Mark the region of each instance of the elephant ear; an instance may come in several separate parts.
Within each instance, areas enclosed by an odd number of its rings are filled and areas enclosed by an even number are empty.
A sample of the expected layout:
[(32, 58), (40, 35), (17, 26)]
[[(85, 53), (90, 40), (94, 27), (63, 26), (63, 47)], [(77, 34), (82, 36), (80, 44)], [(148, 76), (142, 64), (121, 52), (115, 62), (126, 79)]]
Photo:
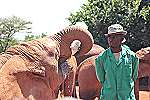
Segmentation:
[(61, 31), (60, 32), (61, 36), (60, 47), (60, 57), (66, 58), (70, 57), (71, 53), (70, 47), (71, 43), (75, 40), (79, 40), (81, 43), (81, 47), (79, 53), (79, 55), (83, 55), (89, 51), (90, 51), (91, 47), (92, 48), (94, 41), (91, 33), (87, 30), (78, 26), (72, 26), (68, 27), (64, 29)]

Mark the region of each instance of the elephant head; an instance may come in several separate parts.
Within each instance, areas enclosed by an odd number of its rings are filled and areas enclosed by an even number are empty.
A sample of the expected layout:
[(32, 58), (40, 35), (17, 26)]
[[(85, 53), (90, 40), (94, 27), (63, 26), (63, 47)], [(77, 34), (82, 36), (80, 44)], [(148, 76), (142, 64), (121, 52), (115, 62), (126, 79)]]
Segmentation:
[(139, 58), (140, 59), (139, 70), (139, 77), (149, 76), (150, 78), (150, 47), (146, 47), (148, 48), (143, 48), (140, 50), (136, 52), (136, 54)]
[[(0, 72), (0, 99), (2, 100), (20, 98), (28, 99), (41, 100), (50, 100), (55, 98), (55, 92), (61, 83), (63, 79), (62, 75), (59, 70), (58, 61), (62, 59), (59, 58), (63, 58), (67, 59), (71, 56), (70, 45), (74, 40), (79, 40), (81, 43), (81, 48), (79, 52), (80, 56), (86, 53), (91, 49), (93, 44), (93, 40), (92, 36), (89, 31), (86, 30), (76, 26), (70, 26), (55, 34), (48, 37), (43, 38), (23, 43), (20, 44), (10, 48), (6, 51), (4, 55), (12, 55), (7, 59), (3, 60), (4, 62), (1, 67)], [(5, 56), (2, 57), (5, 58)]]

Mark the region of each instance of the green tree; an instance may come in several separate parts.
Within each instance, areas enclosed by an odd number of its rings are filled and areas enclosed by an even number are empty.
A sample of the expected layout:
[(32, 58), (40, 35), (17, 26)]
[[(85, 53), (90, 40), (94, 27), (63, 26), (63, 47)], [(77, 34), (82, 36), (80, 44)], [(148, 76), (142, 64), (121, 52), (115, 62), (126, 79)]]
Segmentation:
[(47, 35), (46, 34), (48, 33), (43, 33), (40, 35), (29, 35), (25, 36), (25, 40), (23, 41), (29, 41), (40, 38), (46, 37)]
[(107, 33), (107, 27), (112, 24), (117, 23), (122, 25), (128, 32), (127, 37), (126, 35), (127, 41), (126, 43), (131, 47), (131, 49), (135, 51), (142, 48), (143, 47), (150, 46), (150, 14), (150, 0), (88, 0), (88, 2), (82, 6), (81, 5), (81, 9), (75, 13), (71, 13), (68, 19), (72, 24), (76, 24), (76, 22), (83, 21), (88, 25), (89, 29), (89, 30), (92, 34), (94, 38), (95, 43), (100, 45), (104, 47), (105, 48), (107, 48), (107, 43), (106, 39), (104, 35), (105, 34)]
[[(31, 28), (32, 27), (28, 25), (33, 24), (29, 21), (26, 21), (18, 17), (14, 16), (6, 18), (0, 18), (0, 53), (3, 52), (12, 45), (14, 45), (18, 43), (18, 41), (13, 37), (16, 32), (29, 32), (29, 31)], [(20, 34), (21, 36), (21, 33)]]

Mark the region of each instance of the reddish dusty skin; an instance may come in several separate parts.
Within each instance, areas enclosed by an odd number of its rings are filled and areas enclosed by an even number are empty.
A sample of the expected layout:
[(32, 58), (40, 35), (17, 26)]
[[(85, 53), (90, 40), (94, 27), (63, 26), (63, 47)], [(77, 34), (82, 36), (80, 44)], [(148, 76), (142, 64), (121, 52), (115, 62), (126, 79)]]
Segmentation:
[(80, 65), (81, 67), (79, 71), (78, 77), (79, 91), (79, 95), (81, 99), (90, 100), (94, 100), (97, 96), (99, 99), (99, 95), (101, 87), (102, 87), (100, 83), (99, 85), (99, 82), (96, 77), (95, 70), (94, 59), (95, 61), (96, 56), (93, 56), (87, 59)]
[(96, 77), (95, 70), (95, 59), (99, 54), (105, 50), (105, 49), (98, 45), (94, 44), (91, 50), (86, 54), (78, 59), (77, 60), (79, 66), (78, 66), (76, 78), (77, 78), (79, 86), (79, 95), (81, 99), (92, 100), (97, 97), (99, 98), (99, 94), (101, 86), (98, 81)]

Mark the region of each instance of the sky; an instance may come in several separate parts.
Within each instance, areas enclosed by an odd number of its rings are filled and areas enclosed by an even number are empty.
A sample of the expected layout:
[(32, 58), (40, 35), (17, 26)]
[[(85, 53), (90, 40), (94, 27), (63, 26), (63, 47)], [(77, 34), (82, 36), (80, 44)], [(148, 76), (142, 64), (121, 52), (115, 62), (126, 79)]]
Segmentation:
[[(79, 10), (80, 8), (87, 0), (0, 0), (1, 5), (0, 6), (0, 17), (8, 17), (13, 16), (13, 15), (32, 22), (32, 33), (35, 34), (45, 33), (47, 32), (49, 34), (54, 33), (69, 25), (70, 23), (65, 19), (69, 17), (70, 13), (73, 13)], [(22, 38), (24, 37), (23, 33), (21, 36), (17, 34), (16, 37), (21, 39)]]

